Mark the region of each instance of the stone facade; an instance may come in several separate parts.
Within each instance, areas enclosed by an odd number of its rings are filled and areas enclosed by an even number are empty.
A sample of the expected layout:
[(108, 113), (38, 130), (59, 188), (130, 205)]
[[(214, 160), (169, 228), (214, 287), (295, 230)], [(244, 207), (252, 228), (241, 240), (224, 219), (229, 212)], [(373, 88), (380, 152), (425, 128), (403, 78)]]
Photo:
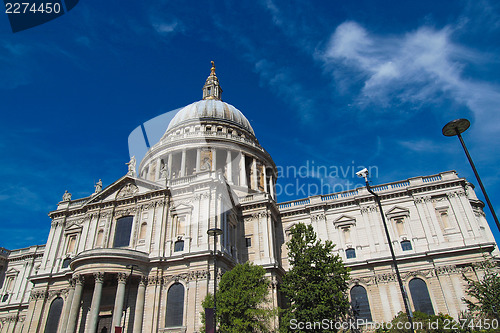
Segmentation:
[[(371, 318), (375, 322), (387, 321), (404, 308), (390, 259), (390, 255), (379, 212), (372, 195), (363, 189), (312, 197), (280, 204), (276, 203), (275, 188), (277, 169), (270, 155), (261, 147), (249, 122), (236, 108), (220, 100), (222, 91), (213, 67), (203, 89), (203, 100), (182, 108), (172, 120), (160, 141), (150, 149), (136, 169), (135, 158), (130, 161), (128, 174), (103, 189), (100, 181), (91, 197), (74, 199), (66, 192), (56, 210), (50, 213), (52, 223), (46, 245), (0, 253), (0, 332), (112, 332), (114, 326), (124, 327), (124, 332), (199, 332), (201, 324), (202, 300), (213, 288), (214, 271), (213, 260), (214, 238), (206, 234), (209, 228), (220, 228), (223, 232), (217, 242), (218, 277), (238, 263), (250, 261), (265, 268), (271, 281), (272, 306), (280, 306), (279, 284), (288, 264), (286, 245), (290, 228), (300, 222), (312, 225), (320, 238), (337, 244), (335, 250), (352, 269), (351, 287), (362, 286), (366, 292)], [(404, 282), (413, 307), (422, 297), (412, 292), (411, 280), (425, 281), (433, 311), (447, 313), (455, 317), (466, 308), (460, 299), (466, 294), (462, 274), (479, 278), (482, 273), (480, 263), (497, 251), (496, 244), (472, 185), (452, 171), (377, 186), (373, 189), (380, 195)]]

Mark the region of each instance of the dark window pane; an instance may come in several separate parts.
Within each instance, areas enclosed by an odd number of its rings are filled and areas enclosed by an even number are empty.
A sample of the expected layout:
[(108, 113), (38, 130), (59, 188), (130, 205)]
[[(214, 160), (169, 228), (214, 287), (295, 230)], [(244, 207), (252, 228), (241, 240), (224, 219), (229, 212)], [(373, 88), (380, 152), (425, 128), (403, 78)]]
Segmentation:
[(349, 259), (356, 258), (356, 256), (355, 249), (354, 249), (351, 248), (346, 250), (346, 258)]
[(405, 251), (412, 250), (412, 246), (410, 241), (406, 240), (406, 241), (401, 242), (402, 250)]
[(426, 284), (423, 280), (418, 278), (413, 278), (409, 283), (409, 287), (415, 310), (431, 315), (435, 315), (433, 308)]
[(247, 247), (251, 247), (251, 238), (245, 238), (246, 246)]
[(129, 216), (118, 219), (116, 225), (114, 240), (113, 246), (116, 247), (122, 247), (129, 246), (132, 227), (133, 218), (132, 216)]
[(47, 333), (57, 333), (58, 326), (62, 311), (63, 305), (63, 299), (60, 297), (58, 297), (51, 303), (45, 328), (44, 332)]
[(5, 294), (2, 298), (2, 302), (6, 302), (8, 300), (9, 296), (9, 294)]
[(71, 258), (65, 258), (62, 263), (62, 267), (63, 269), (69, 267), (70, 261), (71, 263)]
[(350, 292), (351, 298), (351, 305), (356, 319), (361, 319), (367, 321), (372, 321), (371, 311), (370, 310), (369, 303), (366, 291), (364, 287), (358, 285), (353, 287)]
[(169, 289), (167, 295), (167, 300), (166, 323), (166, 327), (175, 327), (182, 326), (183, 322), (184, 296), (184, 286), (179, 283), (174, 283)]
[(179, 240), (175, 242), (174, 248), (174, 252), (176, 252), (183, 251), (184, 249), (184, 242), (183, 240)]

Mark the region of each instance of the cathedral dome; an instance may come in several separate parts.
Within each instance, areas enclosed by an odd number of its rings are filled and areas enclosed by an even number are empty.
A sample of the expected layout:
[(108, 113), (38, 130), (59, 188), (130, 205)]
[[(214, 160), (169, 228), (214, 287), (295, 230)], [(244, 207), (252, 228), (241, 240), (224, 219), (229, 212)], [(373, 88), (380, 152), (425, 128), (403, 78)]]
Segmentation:
[(210, 120), (225, 121), (240, 127), (248, 131), (253, 135), (255, 134), (247, 118), (236, 108), (230, 104), (217, 99), (205, 99), (186, 106), (179, 111), (178, 112), (171, 121), (168, 127), (167, 132), (168, 132), (179, 125), (195, 120)]

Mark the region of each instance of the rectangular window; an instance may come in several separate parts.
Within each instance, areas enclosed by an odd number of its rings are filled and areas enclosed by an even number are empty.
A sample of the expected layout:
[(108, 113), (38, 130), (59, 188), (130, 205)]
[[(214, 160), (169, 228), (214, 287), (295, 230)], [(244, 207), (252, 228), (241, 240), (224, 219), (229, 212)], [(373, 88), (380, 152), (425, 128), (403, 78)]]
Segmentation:
[(252, 244), (251, 239), (252, 238), (245, 238), (245, 241), (246, 247), (251, 247)]
[(174, 252), (177, 252), (184, 251), (184, 242), (183, 240), (179, 240), (175, 242), (174, 247)]
[(356, 254), (355, 249), (351, 248), (350, 248), (346, 250), (346, 257), (347, 259), (351, 259), (356, 258)]
[(133, 216), (127, 216), (117, 220), (116, 225), (114, 238), (113, 247), (124, 247), (129, 246), (131, 233), (132, 228)]
[(410, 241), (406, 240), (401, 242), (402, 249), (403, 251), (407, 251), (412, 250), (412, 246)]

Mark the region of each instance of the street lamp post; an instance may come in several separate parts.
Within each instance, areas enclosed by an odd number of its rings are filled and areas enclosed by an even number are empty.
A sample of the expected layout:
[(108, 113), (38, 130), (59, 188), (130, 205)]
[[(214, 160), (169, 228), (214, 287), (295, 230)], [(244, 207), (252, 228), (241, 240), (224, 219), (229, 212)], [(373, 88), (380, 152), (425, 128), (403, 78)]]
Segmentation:
[(214, 248), (213, 252), (214, 258), (214, 305), (213, 312), (214, 310), (213, 317), (213, 325), (214, 333), (216, 333), (216, 299), (217, 277), (217, 256), (216, 252), (217, 248), (216, 249), (217, 241), (217, 236), (222, 234), (223, 232), (221, 229), (217, 228), (212, 228), (207, 231), (207, 235), (215, 237), (214, 238)]
[(482, 182), (474, 164), (462, 137), (461, 133), (465, 132), (470, 126), (470, 122), (466, 119), (457, 119), (447, 123), (443, 128), (441, 133), (445, 136), (458, 136), (458, 137), (477, 180), (480, 187), (493, 217), (499, 231), (500, 231), (500, 224), (493, 207)]
[(368, 171), (366, 168), (356, 173), (359, 177), (363, 177), (365, 179), (366, 187), (369, 193), (373, 195), (378, 206), (382, 219), (392, 258), (392, 260), (396, 273), (397, 278), (403, 299), (404, 304), (408, 320), (410, 324), (410, 332), (414, 333), (413, 323), (407, 296), (401, 277), (398, 267), (395, 255), (387, 225), (384, 213), (382, 207), (379, 195), (374, 192), (369, 184), (368, 177)]
[(130, 268), (130, 274), (128, 278), (129, 282), (129, 284), (127, 288), (127, 294), (125, 300), (125, 311), (124, 316), (122, 330), (126, 324), (127, 310), (128, 304), (128, 300), (130, 292), (132, 277), (134, 268), (139, 268), (137, 267), (139, 266), (131, 264), (133, 265), (127, 265), (126, 268)]

